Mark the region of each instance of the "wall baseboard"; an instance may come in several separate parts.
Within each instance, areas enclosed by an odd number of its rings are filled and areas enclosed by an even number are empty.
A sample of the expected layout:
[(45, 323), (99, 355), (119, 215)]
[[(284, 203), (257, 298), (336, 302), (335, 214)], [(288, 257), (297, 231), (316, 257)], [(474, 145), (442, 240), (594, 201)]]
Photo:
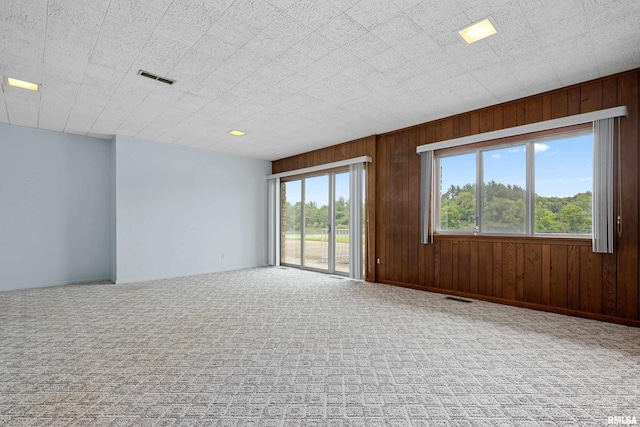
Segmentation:
[(391, 281), (379, 281), (378, 283), (441, 294), (447, 295), (451, 295), (494, 303), (535, 310), (553, 313), (618, 324), (640, 328), (640, 320), (629, 319), (595, 313), (584, 312), (582, 311), (526, 302), (524, 301), (517, 301), (500, 298), (444, 289), (401, 282)]

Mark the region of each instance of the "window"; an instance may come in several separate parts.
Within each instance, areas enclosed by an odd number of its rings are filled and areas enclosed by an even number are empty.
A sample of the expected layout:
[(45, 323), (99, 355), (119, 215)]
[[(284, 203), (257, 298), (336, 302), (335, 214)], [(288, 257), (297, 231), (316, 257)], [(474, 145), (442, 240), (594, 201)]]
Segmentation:
[(592, 231), (592, 176), (593, 136), (590, 130), (557, 134), (550, 137), (529, 138), (518, 141), (466, 150), (444, 151), (436, 154), (436, 167), (439, 174), (437, 193), (436, 228), (438, 233), (465, 233), (523, 235), (590, 235)]

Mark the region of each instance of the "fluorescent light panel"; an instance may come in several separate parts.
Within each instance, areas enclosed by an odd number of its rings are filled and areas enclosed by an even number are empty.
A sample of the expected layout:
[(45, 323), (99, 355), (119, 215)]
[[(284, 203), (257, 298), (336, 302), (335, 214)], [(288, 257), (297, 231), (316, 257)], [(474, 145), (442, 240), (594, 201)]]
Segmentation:
[(497, 33), (497, 31), (489, 20), (489, 19), (485, 19), (458, 31), (458, 32), (463, 39), (469, 44), (473, 43), (487, 37)]
[(38, 83), (34, 83), (17, 79), (9, 77), (7, 79), (8, 84), (11, 86), (20, 88), (33, 91), (38, 91), (39, 87)]
[(228, 133), (231, 135), (236, 136), (241, 136), (245, 135), (245, 132), (237, 130), (232, 130)]

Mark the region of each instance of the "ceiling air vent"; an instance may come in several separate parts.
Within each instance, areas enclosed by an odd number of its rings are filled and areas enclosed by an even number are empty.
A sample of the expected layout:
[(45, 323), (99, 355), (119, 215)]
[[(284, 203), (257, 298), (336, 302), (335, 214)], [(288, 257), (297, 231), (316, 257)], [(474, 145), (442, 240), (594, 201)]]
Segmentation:
[(175, 80), (167, 79), (169, 78), (161, 77), (143, 70), (139, 70), (138, 75), (152, 79), (164, 83), (171, 85), (175, 83)]

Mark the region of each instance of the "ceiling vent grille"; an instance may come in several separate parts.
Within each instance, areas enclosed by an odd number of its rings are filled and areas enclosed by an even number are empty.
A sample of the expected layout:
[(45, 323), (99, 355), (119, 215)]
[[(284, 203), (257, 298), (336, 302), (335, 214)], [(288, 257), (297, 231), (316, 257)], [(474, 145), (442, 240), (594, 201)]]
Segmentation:
[(138, 70), (138, 75), (155, 80), (156, 80), (160, 82), (171, 85), (175, 83), (175, 80), (170, 79), (163, 77), (161, 77), (143, 70)]

